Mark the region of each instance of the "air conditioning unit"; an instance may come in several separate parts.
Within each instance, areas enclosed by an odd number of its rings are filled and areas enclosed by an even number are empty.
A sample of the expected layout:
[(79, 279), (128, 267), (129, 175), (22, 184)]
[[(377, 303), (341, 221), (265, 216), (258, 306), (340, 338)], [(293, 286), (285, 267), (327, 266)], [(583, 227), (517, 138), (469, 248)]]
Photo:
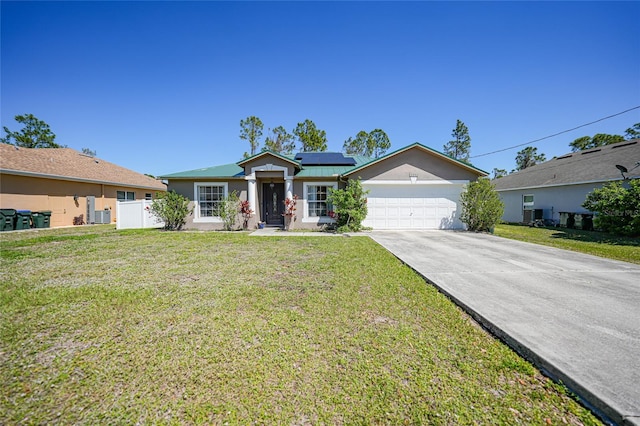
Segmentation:
[(95, 224), (110, 224), (111, 222), (111, 211), (109, 210), (98, 210), (96, 211), (95, 212)]

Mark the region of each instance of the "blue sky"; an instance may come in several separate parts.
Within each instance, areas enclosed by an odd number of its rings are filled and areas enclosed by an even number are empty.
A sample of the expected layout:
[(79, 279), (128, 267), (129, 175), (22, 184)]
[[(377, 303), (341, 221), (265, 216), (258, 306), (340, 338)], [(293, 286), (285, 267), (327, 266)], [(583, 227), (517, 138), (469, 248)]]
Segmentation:
[[(441, 151), (459, 118), (469, 127), (473, 156), (527, 142), (608, 116), (640, 105), (640, 2), (1, 2), (1, 122), (14, 131), (20, 128), (12, 117), (30, 112), (48, 123), (57, 136), (55, 141), (75, 149), (91, 148), (103, 159), (143, 173), (159, 175), (239, 161), (249, 144), (239, 138), (239, 121), (251, 115), (259, 116), (267, 127), (283, 126), (290, 131), (307, 117), (327, 133), (329, 150), (341, 151), (344, 140), (362, 130), (384, 129), (396, 150), (416, 141)], [(598, 133), (621, 133), (640, 120), (640, 108), (621, 115), (532, 145), (549, 158), (570, 151), (568, 143), (578, 137)], [(513, 170), (518, 149), (470, 159), (475, 166), (490, 172), (494, 167)]]

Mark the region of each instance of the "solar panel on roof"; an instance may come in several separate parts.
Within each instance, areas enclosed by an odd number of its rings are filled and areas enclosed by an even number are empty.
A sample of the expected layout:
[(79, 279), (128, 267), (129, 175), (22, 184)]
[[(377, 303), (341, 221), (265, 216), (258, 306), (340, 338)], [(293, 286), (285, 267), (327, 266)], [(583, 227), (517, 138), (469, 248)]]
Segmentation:
[(296, 154), (295, 159), (301, 162), (302, 166), (319, 165), (325, 166), (330, 165), (352, 166), (356, 164), (355, 158), (350, 157), (345, 157), (342, 153), (326, 152), (316, 152), (312, 153), (306, 152), (303, 152)]

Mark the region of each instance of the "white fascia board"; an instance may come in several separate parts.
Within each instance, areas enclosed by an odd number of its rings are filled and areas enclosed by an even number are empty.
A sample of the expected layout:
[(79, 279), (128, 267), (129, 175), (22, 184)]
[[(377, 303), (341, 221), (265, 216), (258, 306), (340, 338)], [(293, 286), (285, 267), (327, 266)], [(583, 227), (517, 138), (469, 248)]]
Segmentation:
[(365, 180), (360, 182), (364, 185), (435, 185), (450, 184), (454, 185), (467, 184), (470, 182), (467, 180), (419, 180), (413, 183), (409, 180)]
[(515, 191), (522, 190), (527, 190), (547, 188), (556, 187), (568, 187), (576, 185), (591, 184), (600, 183), (604, 183), (616, 181), (622, 181), (622, 178), (617, 178), (615, 179), (609, 179), (586, 181), (576, 182), (570, 183), (552, 184), (548, 185), (528, 186), (514, 188), (500, 189), (496, 189), (497, 192)]

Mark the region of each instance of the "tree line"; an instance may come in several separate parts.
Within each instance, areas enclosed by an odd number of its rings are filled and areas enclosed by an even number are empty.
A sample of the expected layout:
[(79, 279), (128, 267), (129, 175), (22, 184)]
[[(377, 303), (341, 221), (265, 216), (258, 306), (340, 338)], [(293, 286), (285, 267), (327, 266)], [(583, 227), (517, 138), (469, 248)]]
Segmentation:
[[(299, 150), (303, 152), (325, 152), (328, 148), (326, 134), (324, 130), (318, 128), (312, 120), (306, 118), (303, 122), (299, 122), (290, 134), (283, 126), (268, 129), (261, 151), (271, 151), (282, 154), (292, 154), (296, 149), (299, 142)], [(350, 137), (343, 143), (343, 151), (350, 155), (361, 155), (378, 158), (384, 155), (391, 145), (388, 135), (381, 129), (375, 129), (369, 132), (363, 130), (357, 133), (355, 137)], [(260, 139), (263, 135), (264, 125), (261, 119), (255, 116), (250, 116), (240, 121), (240, 138), (249, 142), (250, 151), (244, 153), (245, 158), (256, 154), (260, 148)]]

